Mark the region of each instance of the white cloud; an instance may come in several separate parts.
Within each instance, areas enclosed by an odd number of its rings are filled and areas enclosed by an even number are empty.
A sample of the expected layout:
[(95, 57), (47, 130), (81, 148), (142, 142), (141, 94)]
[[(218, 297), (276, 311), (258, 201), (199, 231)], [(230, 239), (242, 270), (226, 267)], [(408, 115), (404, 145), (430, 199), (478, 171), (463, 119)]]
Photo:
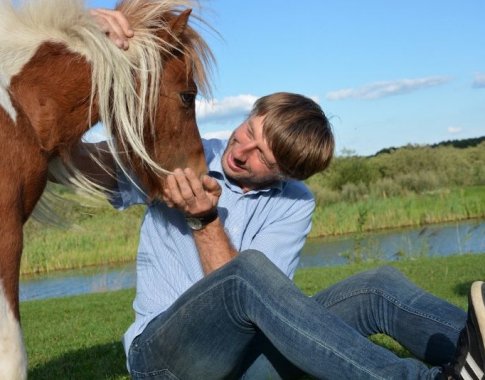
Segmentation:
[(229, 139), (230, 136), (232, 132), (231, 130), (223, 130), (221, 131), (217, 131), (207, 132), (202, 134), (202, 137), (206, 139), (210, 139), (212, 138), (225, 140), (223, 139)]
[(458, 134), (458, 133), (462, 132), (463, 128), (459, 127), (448, 127), (448, 132), (452, 134)]
[(476, 73), (473, 83), (473, 87), (476, 88), (485, 88), (485, 74), (481, 73), (477, 74)]
[(424, 77), (426, 78), (408, 79), (404, 79), (392, 81), (384, 81), (372, 83), (359, 88), (340, 89), (327, 93), (326, 98), (331, 101), (334, 100), (342, 100), (351, 98), (356, 99), (365, 99), (363, 100), (375, 99), (395, 95), (412, 92), (420, 89), (437, 86), (448, 82), (451, 79), (447, 77)]
[(198, 100), (196, 106), (196, 112), (198, 121), (204, 123), (212, 121), (227, 121), (237, 117), (240, 118), (246, 116), (251, 109), (254, 103), (259, 98), (253, 95), (240, 95), (223, 98), (222, 100), (213, 99), (209, 101), (205, 100), (201, 101)]

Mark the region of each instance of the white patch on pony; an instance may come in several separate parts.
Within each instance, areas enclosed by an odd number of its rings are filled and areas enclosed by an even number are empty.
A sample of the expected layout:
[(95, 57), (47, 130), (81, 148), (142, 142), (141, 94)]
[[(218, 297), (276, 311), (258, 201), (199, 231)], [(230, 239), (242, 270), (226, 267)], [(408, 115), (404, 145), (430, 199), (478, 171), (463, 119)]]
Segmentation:
[(22, 380), (27, 378), (27, 359), (22, 337), (22, 334), (19, 323), (16, 319), (5, 297), (3, 287), (0, 283), (0, 379), (11, 380)]
[(4, 75), (0, 72), (0, 106), (4, 109), (14, 122), (15, 123), (16, 121), (17, 113), (15, 109), (12, 104), (10, 96), (7, 90), (9, 84), (6, 79)]

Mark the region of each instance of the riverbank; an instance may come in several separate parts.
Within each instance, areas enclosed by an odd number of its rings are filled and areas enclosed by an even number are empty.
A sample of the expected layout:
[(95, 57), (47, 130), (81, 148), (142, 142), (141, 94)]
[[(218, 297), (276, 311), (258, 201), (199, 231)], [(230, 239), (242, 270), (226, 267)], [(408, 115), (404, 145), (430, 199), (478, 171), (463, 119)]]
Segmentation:
[[(143, 207), (137, 206), (121, 212), (114, 210), (109, 206), (104, 205), (95, 209), (73, 206), (65, 211), (67, 219), (75, 224), (71, 229), (64, 229), (39, 225), (37, 222), (29, 221), (25, 229), (25, 246), (21, 266), (22, 275), (128, 262), (134, 262), (138, 243), (139, 227), (143, 213)], [(315, 212), (310, 238), (355, 233), (360, 234), (375, 230), (390, 229), (470, 219), (485, 219), (485, 186), (466, 188), (388, 198), (371, 198), (353, 203), (341, 202), (323, 206), (318, 206)]]
[[(131, 304), (134, 296), (134, 289), (122, 291), (39, 301), (21, 302), (22, 323), (29, 359), (29, 380), (45, 380), (65, 378), (68, 373), (70, 379), (97, 379), (126, 380), (125, 360), (120, 338), (133, 319)], [(471, 282), (477, 279), (484, 279), (485, 254), (479, 255), (466, 255), (442, 258), (425, 258), (389, 263), (402, 271), (415, 283), (436, 295), (462, 308), (466, 308), (466, 295)], [(307, 294), (312, 294), (355, 273), (374, 267), (376, 264), (365, 263), (334, 267), (303, 269), (297, 271), (295, 281), (298, 287)], [(374, 336), (375, 341), (391, 349), (401, 356), (409, 355), (400, 345), (383, 336)]]

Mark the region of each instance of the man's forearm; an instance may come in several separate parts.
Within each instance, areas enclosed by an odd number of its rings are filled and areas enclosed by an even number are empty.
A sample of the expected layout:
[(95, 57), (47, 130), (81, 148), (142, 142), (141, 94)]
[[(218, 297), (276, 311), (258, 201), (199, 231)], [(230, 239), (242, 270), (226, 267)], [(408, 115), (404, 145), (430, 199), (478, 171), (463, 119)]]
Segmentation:
[(201, 263), (205, 274), (208, 274), (222, 266), (231, 260), (236, 256), (237, 252), (231, 243), (227, 235), (219, 218), (210, 223), (201, 230), (193, 231), (193, 236), (198, 250)]

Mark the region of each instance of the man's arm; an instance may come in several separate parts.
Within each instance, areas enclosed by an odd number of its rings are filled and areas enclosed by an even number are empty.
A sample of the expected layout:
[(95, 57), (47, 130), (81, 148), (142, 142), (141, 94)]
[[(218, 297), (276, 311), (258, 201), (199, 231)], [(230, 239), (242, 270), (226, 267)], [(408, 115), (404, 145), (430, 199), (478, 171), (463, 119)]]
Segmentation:
[(231, 260), (236, 256), (237, 252), (232, 245), (227, 235), (219, 218), (217, 218), (214, 222), (210, 223), (204, 228), (193, 232), (193, 236), (198, 250), (201, 263), (205, 274), (208, 274), (222, 266)]
[[(200, 180), (191, 169), (176, 169), (173, 175), (167, 176), (166, 186), (164, 190), (164, 199), (169, 207), (175, 207), (182, 211), (188, 217), (199, 217), (209, 214), (215, 210), (222, 190), (216, 180), (206, 175)], [(201, 230), (193, 231), (194, 240), (197, 247), (201, 263), (205, 274), (208, 274), (217, 269), (235, 257), (237, 253), (230, 241), (218, 216), (216, 219), (208, 224)]]

